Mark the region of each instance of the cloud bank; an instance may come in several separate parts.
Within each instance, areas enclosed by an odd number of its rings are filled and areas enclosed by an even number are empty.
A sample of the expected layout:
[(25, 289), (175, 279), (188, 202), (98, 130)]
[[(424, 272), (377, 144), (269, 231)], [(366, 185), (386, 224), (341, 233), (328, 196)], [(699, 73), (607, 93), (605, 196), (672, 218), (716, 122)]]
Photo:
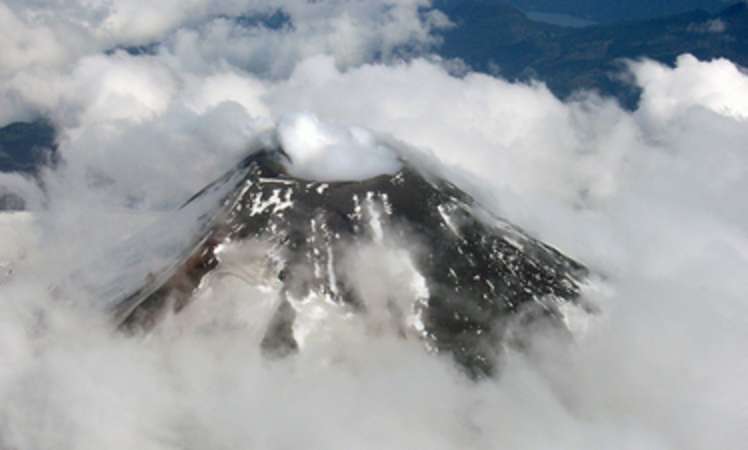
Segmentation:
[[(747, 74), (727, 60), (703, 61), (684, 55), (672, 69), (647, 60), (628, 63), (632, 78), (644, 91), (639, 109), (628, 113), (611, 100), (584, 93), (564, 104), (540, 84), (515, 84), (483, 74), (452, 75), (427, 49), (437, 43), (430, 31), (449, 22), (420, 1), (283, 1), (292, 26), (239, 25), (233, 16), (274, 12), (274, 4), (258, 1), (189, 2), (7, 1), (0, 4), (0, 124), (44, 114), (58, 127), (62, 166), (42, 174), (44, 190), (22, 177), (3, 175), (0, 182), (25, 197), (32, 211), (0, 216), (0, 261), (14, 273), (0, 281), (0, 448), (332, 448), (453, 448), (683, 449), (742, 448), (748, 435), (745, 344), (748, 340), (748, 211), (743, 206), (748, 184)], [(602, 311), (570, 345), (540, 334), (528, 354), (509, 354), (499, 379), (469, 384), (449, 362), (389, 333), (372, 335), (361, 322), (332, 314), (318, 323), (299, 357), (271, 363), (257, 351), (276, 294), (231, 277), (215, 281), (187, 311), (144, 338), (117, 335), (83, 292), (60, 298), (51, 287), (87, 261), (100, 261), (112, 246), (155, 222), (254, 148), (280, 140), (298, 160), (298, 173), (321, 179), (354, 178), (394, 169), (398, 157), (438, 161), (443, 171), (492, 209), (590, 266), (607, 280), (586, 295)], [(162, 42), (146, 55), (104, 50)], [(91, 276), (112, 277), (123, 262), (110, 261)], [(309, 311), (309, 318), (324, 317), (324, 311)]]
[(291, 175), (302, 178), (321, 181), (345, 181), (366, 179), (383, 174), (394, 174), (400, 167), (396, 152), (377, 142), (376, 138), (368, 131), (359, 127), (342, 128), (322, 123), (314, 116), (297, 114), (295, 115), (282, 117), (278, 125), (278, 135), (279, 143), (292, 161), (288, 168)]

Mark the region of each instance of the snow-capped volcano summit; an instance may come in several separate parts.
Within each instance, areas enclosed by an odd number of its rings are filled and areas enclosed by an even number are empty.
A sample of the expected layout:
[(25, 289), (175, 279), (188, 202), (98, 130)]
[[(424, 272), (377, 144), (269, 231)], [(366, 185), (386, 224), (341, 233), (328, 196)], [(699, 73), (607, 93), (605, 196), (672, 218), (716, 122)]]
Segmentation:
[(253, 273), (234, 274), (253, 284), (280, 283), (276, 311), (269, 322), (261, 348), (270, 355), (284, 355), (299, 349), (303, 333), (296, 319), (307, 304), (323, 301), (341, 314), (365, 315), (373, 331), (385, 327), (403, 336), (421, 339), (430, 350), (451, 352), (458, 362), (475, 374), (492, 373), (496, 351), (512, 324), (543, 318), (562, 325), (559, 305), (577, 300), (580, 280), (586, 273), (584, 267), (502, 219), (493, 216), (453, 184), (403, 161), (400, 170), (356, 181), (324, 182), (307, 180), (289, 174), (290, 156), (279, 149), (255, 152), (219, 180), (206, 187), (181, 207), (183, 211), (200, 203), (218, 201), (212, 208), (201, 207), (199, 230), (177, 260), (159, 272), (148, 272), (141, 287), (114, 302), (117, 319), (123, 328), (134, 330), (153, 327), (165, 313), (182, 311), (202, 288), (231, 271), (224, 266), (227, 256), (243, 258), (233, 249), (245, 242), (262, 242), (268, 250), (262, 255), (248, 254), (244, 257), (257, 259)]

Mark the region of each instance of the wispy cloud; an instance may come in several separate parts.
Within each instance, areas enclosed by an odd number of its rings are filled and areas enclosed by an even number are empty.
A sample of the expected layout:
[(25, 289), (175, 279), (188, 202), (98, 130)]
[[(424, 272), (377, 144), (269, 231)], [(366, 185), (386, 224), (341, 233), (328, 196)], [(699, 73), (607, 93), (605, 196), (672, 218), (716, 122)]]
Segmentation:
[[(683, 55), (672, 68), (646, 60), (629, 63), (633, 79), (643, 89), (642, 104), (632, 113), (590, 92), (564, 104), (540, 84), (515, 84), (483, 74), (452, 75), (426, 50), (437, 42), (431, 31), (447, 22), (424, 1), (283, 1), (292, 27), (241, 27), (231, 17), (275, 9), (273, 1), (184, 2), (4, 1), (0, 13), (0, 124), (44, 114), (58, 127), (62, 166), (42, 175), (45, 193), (31, 180), (3, 174), (0, 183), (22, 193), (32, 211), (0, 217), (0, 249), (0, 263), (13, 266), (14, 276), (0, 282), (0, 448), (350, 448), (618, 448), (685, 449), (742, 448), (746, 439), (747, 321), (748, 211), (744, 208), (748, 166), (748, 76), (728, 60), (702, 61)], [(274, 295), (230, 277), (202, 291), (193, 306), (144, 339), (117, 335), (83, 295), (61, 298), (51, 287), (82, 261), (96, 260), (108, 247), (154, 222), (266, 139), (279, 139), (297, 156), (299, 174), (328, 179), (358, 177), (392, 169), (401, 140), (443, 166), (442, 170), (491, 208), (607, 276), (606, 286), (587, 295), (603, 312), (571, 346), (539, 336), (530, 354), (509, 354), (500, 378), (475, 385), (461, 378), (450, 362), (387, 333), (373, 337), (355, 323), (333, 315), (298, 357), (273, 363), (262, 360), (257, 346), (272, 309)], [(145, 56), (107, 49), (161, 42)], [(112, 277), (118, 263), (91, 269)]]

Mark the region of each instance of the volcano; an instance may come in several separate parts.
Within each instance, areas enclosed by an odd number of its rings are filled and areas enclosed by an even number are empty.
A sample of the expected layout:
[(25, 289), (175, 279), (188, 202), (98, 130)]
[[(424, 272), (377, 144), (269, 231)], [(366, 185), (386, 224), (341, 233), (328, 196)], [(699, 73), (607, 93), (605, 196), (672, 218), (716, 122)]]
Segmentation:
[[(405, 338), (413, 336), (434, 352), (450, 352), (458, 363), (473, 375), (490, 375), (496, 369), (496, 349), (509, 340), (509, 329), (543, 320), (564, 328), (563, 305), (577, 303), (586, 269), (580, 264), (489, 212), (454, 184), (403, 161), (399, 171), (358, 181), (322, 182), (293, 177), (286, 168), (289, 158), (281, 148), (254, 152), (225, 175), (193, 196), (179, 210), (197, 209), (200, 224), (173, 263), (159, 271), (149, 271), (139, 287), (111, 303), (120, 328), (135, 333), (154, 328), (165, 314), (177, 314), (187, 307), (209, 278), (222, 270), (225, 248), (249, 241), (263, 242), (269, 250), (257, 258), (257, 272), (247, 275), (249, 283), (280, 283), (277, 306), (260, 346), (268, 356), (285, 356), (300, 350), (294, 328), (298, 309), (308, 302), (326, 302), (349, 314), (378, 314), (377, 326), (390, 327)], [(384, 287), (376, 295), (361, 286), (361, 278)], [(371, 307), (373, 300), (383, 305), (384, 315)]]

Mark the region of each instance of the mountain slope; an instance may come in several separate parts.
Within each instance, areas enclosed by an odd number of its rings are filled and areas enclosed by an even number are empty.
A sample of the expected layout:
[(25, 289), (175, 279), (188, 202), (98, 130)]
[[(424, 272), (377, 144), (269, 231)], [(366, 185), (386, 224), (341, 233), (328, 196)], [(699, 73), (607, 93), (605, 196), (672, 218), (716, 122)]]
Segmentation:
[(449, 352), (474, 375), (492, 374), (501, 344), (513, 340), (522, 343), (517, 323), (534, 323), (543, 318), (560, 326), (563, 322), (562, 305), (579, 297), (579, 283), (586, 271), (582, 266), (501, 219), (493, 217), (455, 186), (406, 164), (399, 172), (354, 182), (321, 183), (291, 177), (284, 168), (282, 151), (265, 151), (250, 156), (239, 167), (186, 203), (185, 209), (222, 185), (234, 186), (210, 215), (209, 222), (176, 264), (162, 272), (149, 274), (144, 285), (115, 303), (115, 313), (124, 328), (132, 330), (155, 327), (163, 315), (182, 310), (222, 269), (222, 255), (226, 247), (257, 240), (271, 246), (256, 273), (248, 275), (257, 283), (281, 282), (276, 313), (269, 326), (262, 347), (270, 355), (285, 355), (299, 349), (294, 320), (306, 304), (318, 302), (335, 305), (340, 314), (361, 314), (370, 319), (373, 329), (389, 329), (405, 337), (414, 335), (432, 350)]

